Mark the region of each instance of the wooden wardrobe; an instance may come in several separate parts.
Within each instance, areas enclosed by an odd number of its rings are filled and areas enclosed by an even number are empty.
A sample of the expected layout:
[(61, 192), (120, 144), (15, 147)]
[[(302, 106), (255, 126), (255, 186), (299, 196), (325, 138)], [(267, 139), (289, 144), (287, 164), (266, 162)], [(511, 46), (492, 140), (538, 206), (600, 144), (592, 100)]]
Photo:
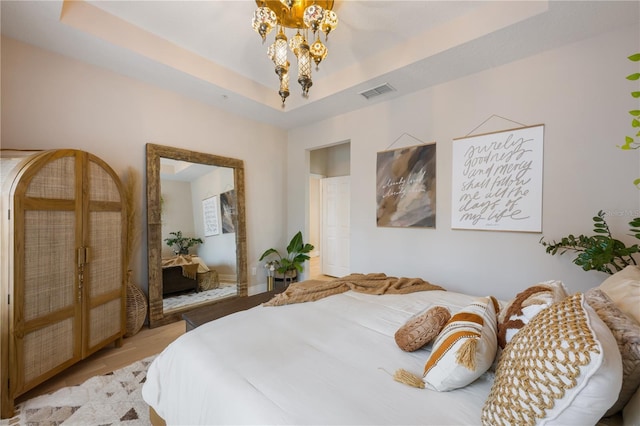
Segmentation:
[(121, 345), (126, 326), (126, 261), (125, 257), (126, 217), (123, 187), (117, 175), (104, 161), (87, 152), (69, 149), (35, 152), (1, 151), (2, 221), (0, 308), (1, 351), (0, 388), (1, 418), (13, 417), (15, 398), (108, 344)]

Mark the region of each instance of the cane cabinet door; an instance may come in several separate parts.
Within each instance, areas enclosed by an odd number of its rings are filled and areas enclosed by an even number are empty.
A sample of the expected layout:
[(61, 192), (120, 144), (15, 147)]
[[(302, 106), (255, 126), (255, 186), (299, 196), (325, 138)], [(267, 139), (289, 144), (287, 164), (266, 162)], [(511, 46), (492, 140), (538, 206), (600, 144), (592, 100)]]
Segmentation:
[[(122, 187), (117, 176), (106, 163), (89, 153), (75, 150), (56, 150), (41, 153), (19, 172), (12, 189), (13, 257), (9, 294), (9, 318), (13, 328), (9, 334), (9, 367), (2, 370), (9, 376), (9, 398), (3, 398), (3, 403), (12, 406), (14, 398), (113, 341), (120, 343), (125, 329), (125, 265), (124, 252), (126, 221)], [(3, 416), (8, 412), (3, 405)]]

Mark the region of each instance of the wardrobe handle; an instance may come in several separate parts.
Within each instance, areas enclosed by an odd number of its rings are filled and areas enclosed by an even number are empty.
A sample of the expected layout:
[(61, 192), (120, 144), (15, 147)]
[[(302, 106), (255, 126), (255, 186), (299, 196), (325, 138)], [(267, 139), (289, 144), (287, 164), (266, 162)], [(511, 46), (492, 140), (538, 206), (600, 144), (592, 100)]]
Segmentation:
[(86, 262), (86, 255), (85, 248), (83, 247), (79, 247), (77, 250), (77, 263), (78, 267), (82, 267)]
[(84, 279), (84, 268), (86, 264), (87, 264), (89, 260), (89, 256), (90, 252), (88, 247), (79, 247), (77, 250), (78, 277), (78, 302), (82, 302), (82, 294)]

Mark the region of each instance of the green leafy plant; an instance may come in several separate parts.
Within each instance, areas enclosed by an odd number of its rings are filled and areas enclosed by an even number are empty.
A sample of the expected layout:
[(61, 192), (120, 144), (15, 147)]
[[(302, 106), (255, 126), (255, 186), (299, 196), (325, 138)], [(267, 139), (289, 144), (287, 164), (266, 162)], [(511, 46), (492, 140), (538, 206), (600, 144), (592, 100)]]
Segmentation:
[(307, 253), (311, 252), (314, 248), (314, 246), (308, 243), (304, 243), (302, 234), (299, 230), (292, 238), (287, 248), (287, 252), (286, 256), (281, 255), (279, 251), (274, 248), (267, 249), (258, 260), (261, 261), (270, 256), (275, 256), (276, 258), (270, 261), (270, 264), (274, 265), (276, 271), (281, 274), (286, 274), (291, 271), (302, 272), (304, 262), (310, 259)]
[[(598, 235), (588, 236), (583, 235), (575, 236), (570, 234), (559, 241), (545, 242), (542, 237), (539, 242), (546, 247), (546, 252), (552, 255), (564, 253), (570, 251), (578, 253), (577, 257), (572, 262), (586, 271), (595, 270), (611, 274), (623, 269), (627, 266), (637, 264), (632, 255), (640, 251), (640, 247), (636, 244), (628, 247), (622, 242), (613, 238), (608, 225), (604, 217), (606, 213), (599, 211), (597, 215), (593, 217), (594, 225), (593, 231)], [(633, 228), (640, 228), (640, 218), (636, 218), (629, 223), (636, 238), (640, 238), (640, 229)]]
[[(636, 140), (636, 138), (640, 137), (640, 109), (634, 109), (628, 112), (632, 116), (631, 125), (633, 129), (638, 129), (637, 133), (633, 136), (625, 136), (625, 143), (620, 148), (624, 150), (634, 150), (640, 148), (640, 140)], [(640, 80), (640, 72), (636, 72), (627, 76), (626, 79), (632, 81), (636, 81)], [(636, 53), (628, 57), (628, 59), (634, 62), (640, 61), (640, 53)], [(640, 99), (640, 91), (632, 91), (631, 94), (632, 98)], [(633, 183), (640, 188), (640, 178), (636, 178)]]
[(189, 249), (194, 246), (198, 244), (204, 244), (201, 238), (184, 237), (181, 231), (174, 232), (170, 232), (169, 234), (174, 236), (171, 238), (167, 238), (164, 240), (168, 246), (173, 248), (174, 253), (177, 255), (185, 255), (189, 254)]
[(640, 217), (636, 217), (628, 224), (633, 228), (629, 230), (633, 233), (631, 235), (638, 239), (640, 239)]

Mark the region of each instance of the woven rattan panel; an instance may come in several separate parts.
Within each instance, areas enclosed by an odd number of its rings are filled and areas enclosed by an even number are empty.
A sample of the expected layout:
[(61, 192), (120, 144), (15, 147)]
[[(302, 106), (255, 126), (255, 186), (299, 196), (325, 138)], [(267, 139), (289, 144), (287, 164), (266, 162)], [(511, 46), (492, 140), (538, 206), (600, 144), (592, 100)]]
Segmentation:
[(24, 265), (24, 314), (26, 322), (74, 304), (75, 262), (75, 213), (71, 211), (25, 211)]
[(112, 177), (100, 166), (93, 162), (90, 162), (89, 169), (89, 176), (91, 188), (89, 200), (96, 201), (106, 201), (121, 202), (120, 194), (116, 185)]
[(91, 212), (89, 219), (90, 232), (89, 247), (91, 247), (89, 278), (91, 285), (90, 296), (93, 297), (122, 288), (124, 276), (122, 262), (122, 217), (120, 212)]
[(27, 382), (40, 376), (73, 357), (74, 338), (73, 319), (69, 318), (60, 322), (55, 323), (25, 335), (24, 340), (24, 380)]
[(90, 327), (89, 346), (92, 347), (105, 339), (114, 335), (120, 331), (122, 324), (118, 319), (121, 318), (122, 312), (122, 299), (117, 299), (91, 309), (90, 316)]
[(32, 179), (26, 192), (26, 196), (37, 198), (62, 199), (75, 199), (75, 157), (62, 157), (45, 164), (36, 175)]

